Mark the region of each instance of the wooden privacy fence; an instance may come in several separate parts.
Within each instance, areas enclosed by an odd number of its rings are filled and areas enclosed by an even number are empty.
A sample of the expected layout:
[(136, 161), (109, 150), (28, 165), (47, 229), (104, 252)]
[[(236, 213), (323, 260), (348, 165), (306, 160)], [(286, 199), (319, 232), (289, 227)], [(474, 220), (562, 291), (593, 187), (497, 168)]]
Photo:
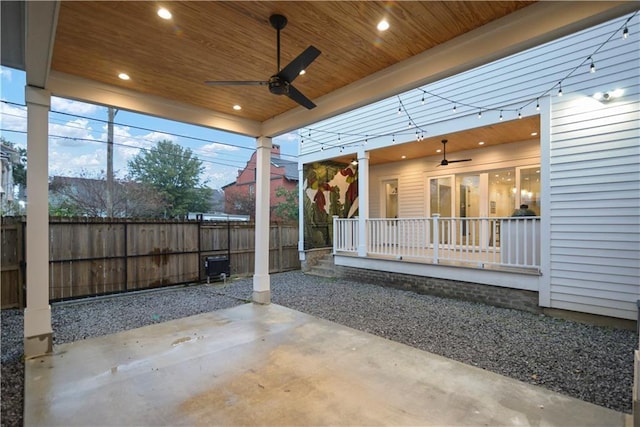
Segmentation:
[[(154, 221), (121, 220), (96, 218), (84, 219), (51, 218), (49, 229), (49, 277), (50, 301), (146, 289), (202, 281), (206, 279), (204, 264), (206, 257), (224, 255), (229, 257), (231, 274), (241, 276), (252, 274), (254, 267), (255, 224), (242, 222)], [(25, 234), (27, 226), (23, 218), (6, 218), (2, 220), (2, 249), (0, 255), (1, 267), (2, 308), (24, 306), (25, 268)], [(286, 225), (270, 224), (270, 240), (269, 267), (271, 273), (299, 269), (297, 224)]]

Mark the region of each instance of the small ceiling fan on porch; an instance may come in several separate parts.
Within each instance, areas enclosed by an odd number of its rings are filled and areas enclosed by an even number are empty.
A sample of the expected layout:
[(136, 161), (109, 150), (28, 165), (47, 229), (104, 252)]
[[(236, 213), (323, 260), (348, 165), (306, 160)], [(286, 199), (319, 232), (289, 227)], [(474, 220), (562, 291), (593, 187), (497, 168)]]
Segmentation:
[(287, 24), (287, 19), (284, 15), (275, 14), (270, 16), (269, 20), (271, 25), (277, 32), (277, 72), (267, 80), (259, 81), (205, 81), (205, 84), (212, 86), (238, 86), (243, 85), (264, 86), (268, 86), (270, 93), (277, 95), (285, 95), (294, 101), (308, 109), (313, 109), (316, 105), (291, 84), (300, 74), (304, 70), (320, 55), (321, 51), (315, 47), (311, 45), (282, 69), (280, 67), (280, 32)]
[(473, 160), (471, 159), (465, 159), (451, 160), (447, 160), (446, 155), (446, 145), (448, 141), (446, 138), (441, 141), (443, 145), (443, 159), (437, 166), (437, 167), (442, 166), (446, 166), (450, 164), (450, 163), (465, 162)]

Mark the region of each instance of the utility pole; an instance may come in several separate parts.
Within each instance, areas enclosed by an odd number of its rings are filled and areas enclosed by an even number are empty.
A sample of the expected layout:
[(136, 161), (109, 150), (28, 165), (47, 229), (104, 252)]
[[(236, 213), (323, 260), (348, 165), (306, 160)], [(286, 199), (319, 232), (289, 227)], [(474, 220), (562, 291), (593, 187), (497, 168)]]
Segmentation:
[(115, 117), (119, 110), (116, 109), (112, 106), (108, 107), (107, 152), (107, 170), (106, 207), (106, 214), (108, 218), (113, 218), (113, 187), (114, 183), (113, 164), (113, 122)]

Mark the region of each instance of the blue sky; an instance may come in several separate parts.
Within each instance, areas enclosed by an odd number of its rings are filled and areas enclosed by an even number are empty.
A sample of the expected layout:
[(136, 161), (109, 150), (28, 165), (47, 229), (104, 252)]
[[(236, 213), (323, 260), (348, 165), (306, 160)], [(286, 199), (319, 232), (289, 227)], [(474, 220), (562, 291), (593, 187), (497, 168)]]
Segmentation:
[[(192, 150), (202, 161), (205, 169), (202, 178), (210, 188), (218, 188), (235, 180), (238, 170), (243, 168), (255, 148), (255, 139), (238, 135), (120, 110), (114, 119), (114, 170), (117, 176), (122, 177), (127, 173), (127, 161), (144, 149), (152, 148), (159, 140), (168, 139)], [(77, 176), (81, 175), (98, 176), (106, 169), (107, 107), (52, 97), (49, 131), (49, 175)], [(0, 136), (21, 146), (26, 146), (26, 111), (24, 105), (25, 72), (5, 67), (0, 67), (0, 99), (5, 102), (0, 102)], [(298, 155), (298, 138), (294, 132), (274, 139), (274, 143), (280, 145), (283, 156), (292, 158)]]

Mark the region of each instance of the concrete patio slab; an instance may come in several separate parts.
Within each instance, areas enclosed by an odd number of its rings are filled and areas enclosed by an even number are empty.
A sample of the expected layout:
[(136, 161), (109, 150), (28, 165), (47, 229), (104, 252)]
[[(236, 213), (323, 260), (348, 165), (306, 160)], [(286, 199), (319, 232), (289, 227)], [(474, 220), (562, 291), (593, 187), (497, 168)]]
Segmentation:
[(56, 346), (54, 354), (27, 360), (25, 370), (25, 426), (83, 425), (351, 425), (489, 426), (520, 425), (553, 426), (624, 426), (624, 414), (559, 394), (276, 305), (246, 304), (232, 308), (153, 325), (106, 336)]

